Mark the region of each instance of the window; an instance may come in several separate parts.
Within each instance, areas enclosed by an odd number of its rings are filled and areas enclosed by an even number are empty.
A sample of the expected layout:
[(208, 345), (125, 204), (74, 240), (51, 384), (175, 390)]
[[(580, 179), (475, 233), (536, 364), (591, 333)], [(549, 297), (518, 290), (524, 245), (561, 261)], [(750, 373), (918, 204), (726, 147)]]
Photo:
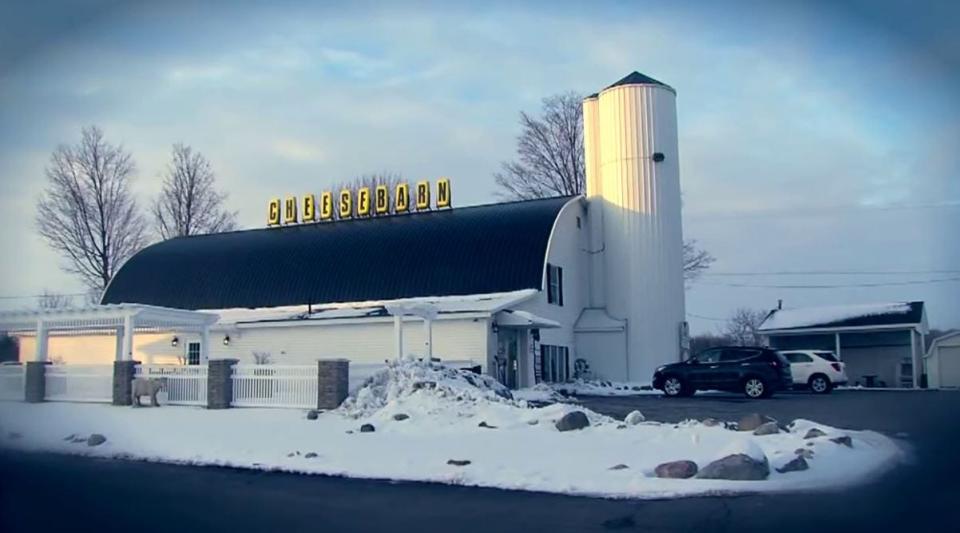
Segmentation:
[(566, 346), (541, 345), (541, 364), (543, 381), (550, 382), (566, 382), (569, 378), (569, 350)]
[(200, 365), (200, 343), (194, 342), (188, 343), (187, 358), (187, 365)]
[(808, 363), (813, 362), (813, 359), (809, 356), (803, 353), (791, 352), (787, 352), (782, 354), (790, 363)]
[(548, 303), (563, 306), (563, 268), (547, 263), (547, 295)]
[(711, 349), (700, 353), (696, 358), (698, 363), (715, 363), (719, 362), (720, 356), (722, 350), (718, 349)]
[(840, 362), (833, 352), (815, 352), (815, 355), (830, 362)]

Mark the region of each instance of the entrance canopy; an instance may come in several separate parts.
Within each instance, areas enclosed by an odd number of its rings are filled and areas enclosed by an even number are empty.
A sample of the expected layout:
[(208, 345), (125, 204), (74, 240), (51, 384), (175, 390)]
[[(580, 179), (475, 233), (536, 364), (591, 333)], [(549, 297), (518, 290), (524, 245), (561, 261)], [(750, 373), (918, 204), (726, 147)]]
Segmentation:
[(52, 332), (86, 331), (100, 329), (114, 329), (122, 343), (118, 345), (117, 360), (132, 358), (132, 336), (136, 330), (176, 329), (182, 331), (199, 331), (201, 335), (201, 358), (206, 359), (208, 345), (209, 327), (219, 319), (216, 314), (136, 304), (113, 304), (51, 310), (33, 310), (0, 312), (0, 331), (11, 333), (36, 333), (37, 339), (35, 360), (46, 361), (48, 334)]

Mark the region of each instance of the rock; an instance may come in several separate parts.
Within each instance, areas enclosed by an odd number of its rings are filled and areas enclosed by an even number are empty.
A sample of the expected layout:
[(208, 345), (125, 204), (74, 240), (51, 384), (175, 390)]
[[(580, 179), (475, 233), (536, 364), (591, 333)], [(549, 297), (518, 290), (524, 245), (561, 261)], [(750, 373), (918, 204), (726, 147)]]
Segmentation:
[(573, 411), (564, 415), (560, 420), (556, 422), (556, 428), (562, 432), (582, 429), (590, 426), (589, 421), (586, 415), (581, 411)]
[(765, 480), (769, 475), (769, 465), (767, 460), (759, 461), (743, 454), (735, 454), (724, 457), (709, 464), (698, 472), (696, 477), (702, 479), (747, 480)]
[(289, 453), (285, 456), (289, 458), (290, 458), (295, 456), (296, 455), (292, 452)]
[(402, 421), (406, 420), (410, 418), (408, 414), (402, 413), (398, 413), (394, 415), (393, 416), (393, 420), (398, 421)]
[(701, 423), (705, 426), (710, 427), (714, 427), (720, 425), (720, 421), (714, 418), (707, 418), (701, 421)]
[(628, 465), (622, 464), (618, 464), (609, 468), (609, 470), (615, 470), (613, 471), (628, 469), (629, 467)]
[(304, 458), (311, 459), (311, 458), (315, 458), (319, 455), (318, 454), (313, 452), (309, 452), (304, 455)]
[(346, 430), (345, 434), (352, 434), (355, 432), (352, 430)]
[(753, 413), (742, 416), (737, 425), (738, 431), (752, 431), (769, 422), (775, 422), (774, 419), (756, 413)]
[(432, 381), (420, 381), (413, 384), (413, 390), (426, 389), (432, 389), (436, 388), (436, 383)]
[(88, 437), (86, 442), (89, 447), (98, 446), (106, 442), (106, 437), (100, 434), (93, 434)]
[(319, 413), (317, 410), (311, 410), (307, 412), (306, 417), (309, 420), (314, 420), (318, 419)]
[(634, 410), (624, 417), (624, 422), (628, 425), (636, 425), (640, 423), (645, 421), (645, 417), (640, 411)]
[(471, 460), (461, 460), (451, 459), (447, 461), (448, 466), (449, 465), (456, 466), (465, 466), (471, 464)]
[(532, 426), (537, 425), (539, 424), (539, 420), (535, 419), (527, 422), (527, 424)]
[(851, 436), (844, 435), (839, 437), (831, 438), (830, 441), (837, 444), (846, 446), (850, 448), (853, 448)]
[(783, 473), (807, 470), (809, 466), (806, 460), (802, 455), (799, 455), (787, 463), (782, 467), (777, 469), (778, 472)]
[(481, 421), (478, 425), (478, 427), (491, 429), (495, 429), (498, 427), (487, 424), (485, 421)]
[(73, 443), (83, 443), (87, 442), (87, 439), (81, 436), (77, 436), (69, 442)]
[(632, 389), (630, 390), (636, 391), (640, 391), (642, 390), (640, 386), (634, 386), (630, 388)]
[(625, 424), (618, 424), (616, 427), (616, 429), (626, 429), (628, 426)]
[(360, 428), (360, 432), (362, 433), (375, 432), (375, 428), (373, 424), (368, 423), (364, 423)]
[(817, 428), (810, 428), (803, 438), (806, 439), (811, 439), (826, 436), (826, 433), (821, 430)]
[(802, 457), (805, 459), (812, 459), (814, 455), (815, 451), (805, 448), (797, 448), (794, 453), (798, 456)]
[(655, 474), (657, 478), (687, 479), (695, 476), (698, 472), (698, 467), (695, 462), (687, 460), (679, 460), (660, 464), (655, 469)]
[(754, 430), (752, 434), (759, 436), (776, 434), (779, 433), (779, 428), (776, 422), (766, 422)]
[(76, 434), (71, 434), (63, 439), (63, 441), (71, 441), (77, 437)]

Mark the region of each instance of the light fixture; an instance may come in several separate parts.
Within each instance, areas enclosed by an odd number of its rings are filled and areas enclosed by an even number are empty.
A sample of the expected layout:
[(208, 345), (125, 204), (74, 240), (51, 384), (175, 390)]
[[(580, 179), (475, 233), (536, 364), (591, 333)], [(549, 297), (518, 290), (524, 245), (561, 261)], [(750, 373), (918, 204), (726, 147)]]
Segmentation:
[(495, 334), (499, 332), (499, 327), (497, 323), (493, 321), (492, 326), (492, 332)]
[(225, 335), (222, 342), (224, 346), (229, 346), (230, 342), (230, 337), (229, 335)]
[(171, 341), (171, 346), (173, 347), (177, 347), (179, 343), (179, 340), (177, 336), (174, 336)]
[(652, 160), (657, 163), (664, 161), (665, 157), (663, 153), (659, 152), (655, 152), (652, 156)]

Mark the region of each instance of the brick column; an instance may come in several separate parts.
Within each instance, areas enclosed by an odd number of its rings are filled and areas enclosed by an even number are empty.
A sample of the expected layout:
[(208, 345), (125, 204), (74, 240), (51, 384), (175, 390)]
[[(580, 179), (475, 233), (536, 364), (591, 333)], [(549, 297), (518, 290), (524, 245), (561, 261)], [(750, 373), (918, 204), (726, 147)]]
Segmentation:
[(132, 405), (132, 382), (135, 377), (136, 369), (140, 362), (129, 360), (114, 360), (113, 371), (112, 405), (119, 406), (125, 406)]
[(318, 361), (318, 409), (335, 409), (342, 403), (347, 396), (349, 381), (349, 359), (324, 359)]
[(29, 361), (25, 363), (24, 400), (29, 403), (38, 403), (44, 401), (45, 393), (45, 369), (48, 362), (42, 361)]
[(208, 361), (207, 392), (207, 409), (225, 409), (231, 407), (232, 395), (232, 377), (233, 367), (238, 361), (238, 359), (217, 359)]

